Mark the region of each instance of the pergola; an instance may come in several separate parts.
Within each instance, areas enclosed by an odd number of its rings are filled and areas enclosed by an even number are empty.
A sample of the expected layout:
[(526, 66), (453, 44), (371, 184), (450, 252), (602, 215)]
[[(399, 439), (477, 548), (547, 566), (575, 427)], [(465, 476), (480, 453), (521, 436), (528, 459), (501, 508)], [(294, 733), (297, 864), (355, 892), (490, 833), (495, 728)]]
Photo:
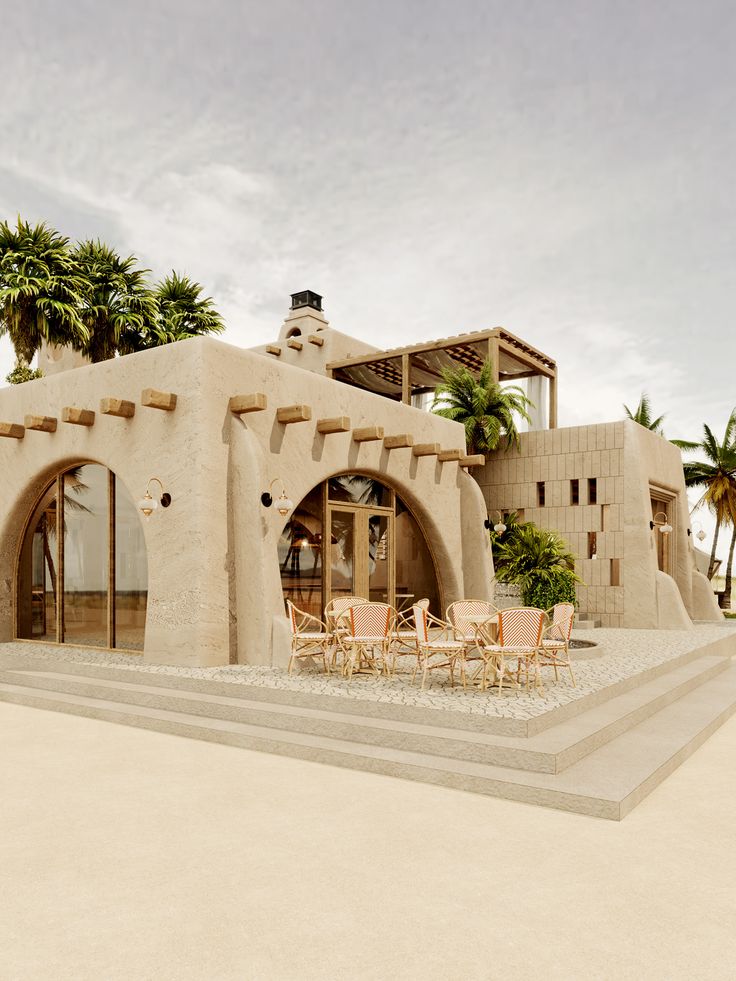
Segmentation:
[(442, 380), (442, 370), (461, 365), (478, 374), (487, 358), (492, 360), (495, 381), (514, 381), (537, 376), (549, 378), (549, 428), (557, 427), (557, 368), (554, 360), (504, 329), (496, 328), (349, 358), (328, 363), (326, 372), (336, 380), (410, 404), (413, 395), (433, 391)]

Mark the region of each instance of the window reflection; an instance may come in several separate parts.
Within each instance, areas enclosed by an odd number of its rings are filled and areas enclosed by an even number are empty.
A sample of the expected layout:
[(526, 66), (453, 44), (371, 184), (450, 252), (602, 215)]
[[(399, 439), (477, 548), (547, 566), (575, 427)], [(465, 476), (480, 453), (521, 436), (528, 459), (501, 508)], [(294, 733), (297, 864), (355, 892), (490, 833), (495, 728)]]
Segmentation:
[(98, 465), (90, 464), (66, 472), (63, 479), (64, 507), (64, 551), (63, 579), (64, 585), (63, 642), (94, 646), (107, 646), (108, 640), (107, 614), (108, 610), (109, 545), (108, 540), (109, 510), (109, 470)]

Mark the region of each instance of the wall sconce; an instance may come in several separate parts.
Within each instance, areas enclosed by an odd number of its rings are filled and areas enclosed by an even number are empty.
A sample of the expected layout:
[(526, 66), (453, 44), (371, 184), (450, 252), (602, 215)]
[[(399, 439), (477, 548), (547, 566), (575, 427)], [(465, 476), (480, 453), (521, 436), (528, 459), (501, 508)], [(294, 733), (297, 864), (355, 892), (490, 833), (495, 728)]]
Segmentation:
[(494, 513), (498, 515), (498, 522), (492, 525), (490, 518), (487, 518), (484, 522), (484, 527), (488, 530), (492, 530), (500, 537), (504, 534), (507, 529), (507, 527), (503, 520), (503, 515), (501, 511), (497, 510)]
[(268, 490), (261, 495), (261, 502), (265, 508), (269, 508), (275, 503), (271, 493), (272, 489), (277, 482), (281, 483), (282, 488), (282, 492), (276, 503), (276, 508), (279, 514), (283, 517), (287, 516), (294, 508), (293, 502), (287, 497), (282, 479), (276, 476), (271, 482)]
[(673, 531), (673, 527), (669, 522), (666, 513), (662, 511), (655, 514), (649, 524), (651, 530), (654, 530), (655, 526), (659, 528), (661, 534), (668, 535)]
[[(706, 538), (706, 533), (699, 522), (693, 523), (698, 525), (699, 529), (695, 534), (695, 535), (701, 544)], [(690, 536), (693, 534), (692, 528), (687, 528), (687, 535)]]
[[(159, 507), (159, 503), (164, 509), (169, 507), (172, 499), (170, 494), (165, 491), (162, 481), (156, 477), (151, 477), (148, 482), (145, 495), (138, 503), (138, 508), (144, 515), (147, 519)], [(152, 482), (157, 482), (161, 490), (161, 496), (158, 500), (152, 497), (150, 490)]]

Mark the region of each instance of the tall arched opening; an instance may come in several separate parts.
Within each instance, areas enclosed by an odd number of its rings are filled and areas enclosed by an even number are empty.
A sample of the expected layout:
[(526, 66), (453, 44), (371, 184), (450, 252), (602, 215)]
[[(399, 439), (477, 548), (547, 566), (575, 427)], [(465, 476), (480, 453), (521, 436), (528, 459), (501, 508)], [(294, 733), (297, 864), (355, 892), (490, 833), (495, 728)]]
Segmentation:
[(327, 602), (341, 595), (358, 595), (370, 600), (386, 602), (400, 610), (409, 608), (415, 600), (425, 597), (430, 599), (430, 609), (436, 616), (442, 613), (442, 595), (434, 560), (421, 526), (407, 504), (392, 488), (366, 474), (350, 473), (336, 476), (316, 486), (296, 507), (280, 538), (278, 553), (284, 597), (306, 612), (322, 617)]
[(105, 466), (87, 462), (58, 473), (41, 494), (27, 522), (19, 551), (15, 583), (16, 609), (15, 636), (20, 639), (139, 652), (143, 650), (148, 588), (148, 572), (144, 535), (136, 505), (122, 482)]

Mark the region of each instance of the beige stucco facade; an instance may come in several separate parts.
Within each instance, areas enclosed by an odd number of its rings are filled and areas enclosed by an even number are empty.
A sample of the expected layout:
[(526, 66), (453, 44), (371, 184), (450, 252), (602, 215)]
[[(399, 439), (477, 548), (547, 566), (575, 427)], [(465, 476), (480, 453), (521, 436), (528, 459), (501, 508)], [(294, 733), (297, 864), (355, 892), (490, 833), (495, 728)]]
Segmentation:
[[(287, 519), (259, 500), (274, 478), (280, 478), (295, 504), (320, 482), (343, 471), (375, 475), (402, 495), (418, 520), (435, 559), (443, 605), (464, 595), (491, 597), (492, 569), (490, 548), (483, 530), (486, 509), (477, 483), (456, 461), (440, 462), (437, 456), (414, 456), (411, 447), (388, 449), (382, 439), (356, 443), (352, 432), (360, 427), (383, 426), (386, 437), (409, 432), (415, 443), (439, 443), (443, 449), (464, 450), (462, 429), (454, 423), (338, 383), (322, 375), (210, 339), (198, 339), (60, 373), (0, 391), (0, 420), (22, 426), (26, 415), (45, 415), (59, 420), (55, 433), (25, 430), (22, 438), (0, 438), (0, 641), (13, 638), (17, 557), (24, 526), (40, 493), (58, 470), (91, 460), (111, 469), (136, 501), (144, 494), (150, 476), (160, 477), (173, 503), (143, 521), (148, 561), (148, 598), (144, 657), (151, 662), (208, 665), (239, 663), (284, 664), (288, 641), (276, 545)], [(266, 396), (267, 408), (238, 416), (229, 411), (231, 397), (259, 392)], [(163, 411), (141, 405), (142, 390), (149, 388), (177, 394), (175, 411)], [(124, 419), (99, 413), (102, 398), (126, 399), (136, 404), (134, 418)], [(95, 411), (94, 425), (83, 426), (62, 422), (63, 409), (70, 406)], [(308, 406), (310, 420), (280, 425), (276, 410), (291, 405)], [(316, 430), (319, 419), (348, 416), (351, 431), (322, 435)]]
[[(519, 448), (491, 453), (485, 467), (475, 472), (489, 510), (519, 511), (524, 519), (560, 533), (577, 557), (576, 570), (584, 583), (577, 589), (580, 613), (599, 620), (604, 626), (685, 628), (692, 620), (722, 619), (709, 582), (697, 570), (680, 451), (667, 440), (629, 420), (605, 424), (523, 433)], [(652, 529), (653, 499), (659, 501), (673, 530), (661, 541), (659, 527)], [(573, 482), (577, 480), (577, 503), (573, 503)]]

